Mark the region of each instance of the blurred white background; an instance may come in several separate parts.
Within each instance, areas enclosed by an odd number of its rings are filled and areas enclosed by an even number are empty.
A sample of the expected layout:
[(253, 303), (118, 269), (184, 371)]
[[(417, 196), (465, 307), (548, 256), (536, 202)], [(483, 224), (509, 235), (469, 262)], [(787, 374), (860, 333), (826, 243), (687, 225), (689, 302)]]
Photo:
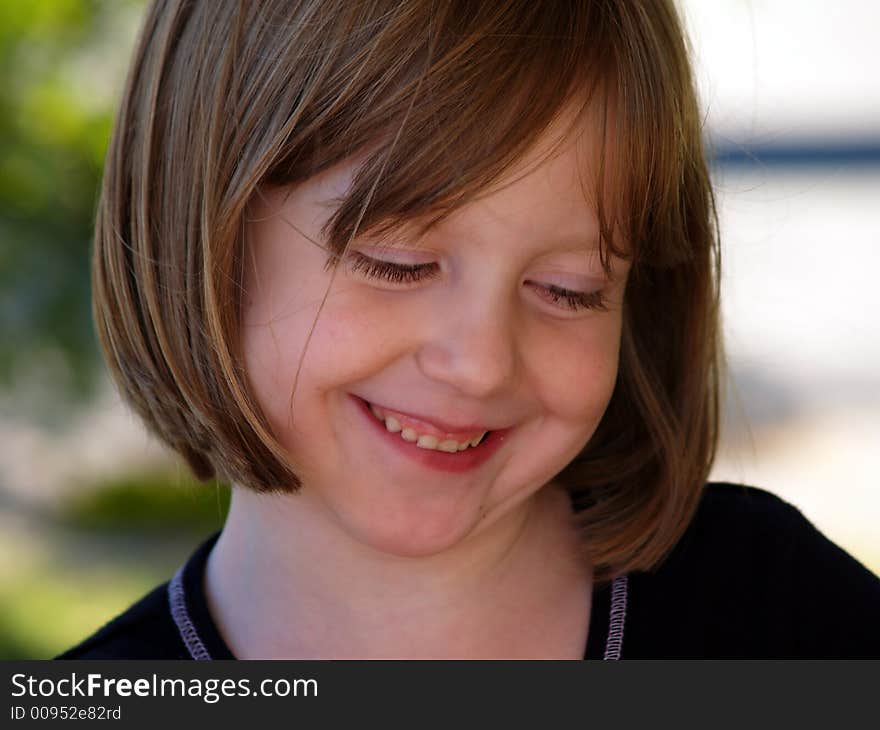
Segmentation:
[(725, 329), (734, 385), (741, 401), (741, 410), (732, 402), (722, 453), (712, 476), (762, 486), (792, 502), (830, 537), (880, 573), (880, 280), (880, 87), (877, 30), (880, 26), (880, 3), (863, 1), (687, 0), (680, 5), (691, 33), (709, 137), (715, 150), (729, 152), (736, 162), (715, 168), (722, 229)]

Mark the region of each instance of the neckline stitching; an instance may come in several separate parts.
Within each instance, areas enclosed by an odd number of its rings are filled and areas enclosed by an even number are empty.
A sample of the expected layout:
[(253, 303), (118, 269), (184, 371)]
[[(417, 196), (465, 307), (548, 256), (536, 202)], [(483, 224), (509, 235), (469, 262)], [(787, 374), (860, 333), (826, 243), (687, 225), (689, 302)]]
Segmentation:
[[(178, 568), (168, 587), (168, 595), (170, 612), (181, 639), (192, 659), (200, 661), (211, 661), (212, 657), (202, 641), (188, 611), (183, 583), (185, 563)], [(609, 628), (607, 633), (603, 661), (617, 661), (621, 658), (628, 599), (628, 575), (621, 575), (612, 582)]]
[(611, 602), (608, 634), (607, 634), (605, 651), (603, 660), (616, 661), (621, 658), (628, 598), (628, 575), (621, 575), (613, 581), (611, 591)]
[(184, 563), (177, 571), (168, 586), (168, 593), (170, 612), (183, 642), (192, 659), (203, 661), (213, 660), (200, 637), (196, 628), (191, 619), (186, 606), (186, 599), (183, 584)]

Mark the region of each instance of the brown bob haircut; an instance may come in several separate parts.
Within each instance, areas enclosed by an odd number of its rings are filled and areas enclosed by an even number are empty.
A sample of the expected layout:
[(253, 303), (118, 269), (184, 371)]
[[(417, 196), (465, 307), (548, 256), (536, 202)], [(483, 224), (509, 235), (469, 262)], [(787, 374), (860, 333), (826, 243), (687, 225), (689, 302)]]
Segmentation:
[(471, 200), (509, 170), (570, 100), (582, 99), (600, 110), (602, 150), (599, 178), (599, 215), (603, 264), (611, 252), (633, 261), (625, 295), (619, 373), (610, 404), (588, 445), (555, 479), (570, 491), (597, 580), (656, 566), (679, 539), (693, 516), (715, 455), (719, 423), (719, 384), (723, 361), (719, 336), (717, 225), (686, 41), (670, 0), (492, 0), (370, 0), (156, 0), (147, 12), (109, 148), (97, 217), (93, 265), (94, 313), (101, 345), (120, 391), (153, 432), (182, 456), (202, 481), (217, 475), (247, 489), (295, 493), (301, 484), (251, 393), (239, 347), (242, 269), (246, 209), (261, 185), (294, 185), (356, 154), (367, 153), (351, 188), (324, 230), (327, 250), (341, 255), (354, 235), (380, 232), (426, 217), (435, 222)]

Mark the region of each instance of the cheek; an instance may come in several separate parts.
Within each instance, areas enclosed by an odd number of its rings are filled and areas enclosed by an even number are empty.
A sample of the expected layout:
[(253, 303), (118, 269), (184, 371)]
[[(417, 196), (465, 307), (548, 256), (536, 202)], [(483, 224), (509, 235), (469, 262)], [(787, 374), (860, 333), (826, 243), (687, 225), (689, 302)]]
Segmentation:
[(293, 387), (296, 368), (305, 338), (290, 322), (276, 323), (245, 323), (242, 336), (243, 350), (248, 380), (258, 404), (269, 421), (276, 436), (284, 443), (283, 428), (288, 423), (289, 403)]
[[(310, 339), (309, 333), (312, 328), (320, 299), (302, 290), (285, 298), (269, 296), (270, 291), (264, 290), (263, 295), (244, 311), (242, 329), (242, 349), (247, 376), (255, 398), (279, 440), (286, 444), (290, 443), (292, 422), (291, 400), (296, 382), (296, 412), (300, 414), (302, 405), (301, 395), (310, 389), (309, 365), (313, 353), (320, 352), (320, 319)], [(297, 380), (297, 371), (302, 360), (303, 366)]]
[(586, 323), (582, 330), (575, 332), (570, 329), (556, 333), (535, 350), (539, 355), (530, 370), (538, 373), (539, 393), (545, 408), (557, 418), (572, 423), (594, 426), (606, 409), (615, 385), (618, 367), (620, 340), (620, 321), (609, 313), (605, 320)]
[[(323, 293), (301, 293), (300, 299), (309, 298), (305, 306), (298, 307), (263, 301), (257, 302), (244, 315), (242, 342), (246, 370), (254, 395), (280, 441), (289, 447), (293, 444), (295, 432), (303, 425), (312, 421), (315, 414), (315, 395), (327, 390), (349, 386), (368, 374), (375, 365), (378, 353), (383, 353), (381, 332), (364, 307), (352, 306), (344, 294), (336, 294), (332, 289), (320, 315), (316, 318)], [(295, 383), (296, 389), (293, 413), (290, 406)]]

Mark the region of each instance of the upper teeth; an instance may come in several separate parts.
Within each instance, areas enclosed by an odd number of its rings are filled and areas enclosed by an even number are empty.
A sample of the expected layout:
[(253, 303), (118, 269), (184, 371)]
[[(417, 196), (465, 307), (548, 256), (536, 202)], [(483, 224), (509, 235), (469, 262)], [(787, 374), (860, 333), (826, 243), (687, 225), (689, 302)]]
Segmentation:
[(400, 433), (402, 438), (409, 442), (416, 442), (416, 446), (427, 449), (438, 450), (451, 453), (462, 451), (467, 448), (477, 446), (487, 432), (485, 431), (469, 440), (462, 442), (451, 439), (440, 441), (437, 436), (426, 434), (419, 434), (413, 429), (408, 427), (404, 428), (395, 416), (383, 416), (376, 407), (370, 404), (370, 409), (376, 418), (384, 423), (387, 430), (392, 433)]

